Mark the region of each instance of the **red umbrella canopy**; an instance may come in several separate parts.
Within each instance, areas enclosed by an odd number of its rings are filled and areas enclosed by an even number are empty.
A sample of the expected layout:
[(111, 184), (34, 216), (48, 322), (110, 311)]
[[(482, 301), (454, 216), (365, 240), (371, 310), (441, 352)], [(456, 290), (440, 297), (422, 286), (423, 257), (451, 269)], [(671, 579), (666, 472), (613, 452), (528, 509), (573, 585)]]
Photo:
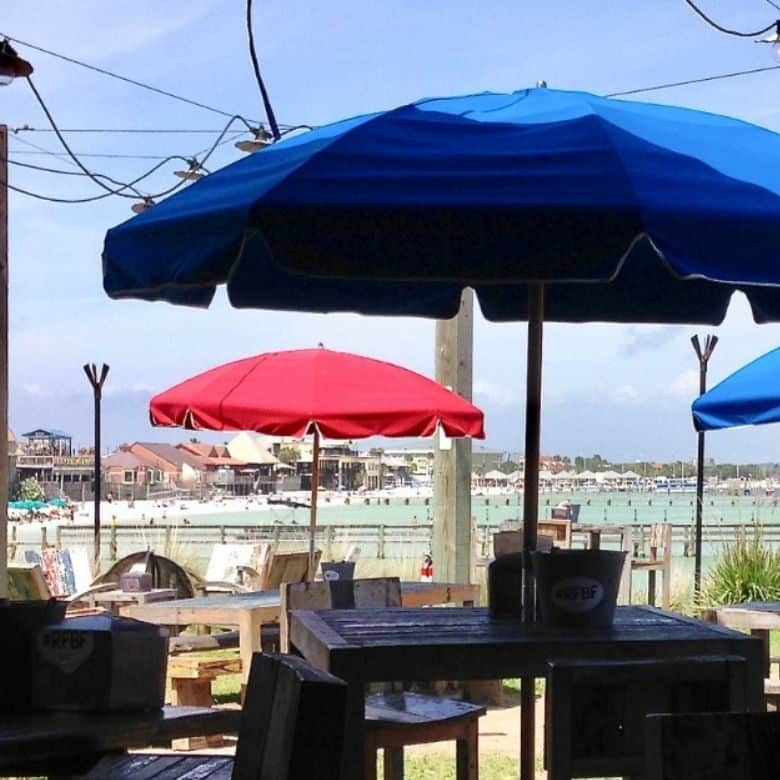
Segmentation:
[(467, 400), (427, 377), (391, 363), (353, 354), (318, 348), (267, 353), (225, 364), (195, 376), (155, 396), (149, 404), (152, 425), (215, 430), (248, 430), (274, 435), (301, 437), (317, 429), (322, 436), (333, 438), (362, 438), (377, 435), (392, 437), (433, 435), (439, 425), (448, 436), (484, 438), (483, 413)]

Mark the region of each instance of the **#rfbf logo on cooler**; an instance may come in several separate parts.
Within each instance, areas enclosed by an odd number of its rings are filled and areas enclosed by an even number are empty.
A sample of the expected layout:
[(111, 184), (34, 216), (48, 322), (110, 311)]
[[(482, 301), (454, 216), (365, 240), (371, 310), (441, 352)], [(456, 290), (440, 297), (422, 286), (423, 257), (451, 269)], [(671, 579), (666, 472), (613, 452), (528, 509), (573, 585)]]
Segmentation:
[(601, 603), (604, 597), (604, 588), (600, 582), (590, 577), (574, 577), (558, 581), (553, 585), (552, 594), (552, 601), (557, 608), (574, 613), (582, 613), (593, 609)]

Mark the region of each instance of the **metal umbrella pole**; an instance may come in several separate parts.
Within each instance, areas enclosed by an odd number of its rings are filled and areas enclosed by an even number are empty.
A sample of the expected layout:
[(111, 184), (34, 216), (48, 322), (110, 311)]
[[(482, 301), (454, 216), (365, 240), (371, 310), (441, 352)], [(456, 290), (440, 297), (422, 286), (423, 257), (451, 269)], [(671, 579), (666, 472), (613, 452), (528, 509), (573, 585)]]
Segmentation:
[[(535, 584), (530, 565), (530, 552), (536, 549), (537, 539), (539, 463), (540, 456), (542, 361), (544, 308), (544, 285), (539, 283), (528, 286), (528, 316), (525, 439), (523, 534), (523, 547), (525, 554), (523, 581), (523, 622), (535, 622)], [(534, 756), (535, 708), (535, 678), (531, 675), (521, 677), (521, 741), (526, 747), (521, 753), (523, 763), (520, 768), (520, 780), (532, 780), (535, 774)]]
[[(694, 592), (694, 598), (700, 594), (701, 584), (703, 499), (704, 477), (705, 433), (701, 430), (698, 434), (696, 497), (695, 532)], [(691, 340), (695, 352), (699, 361), (699, 391), (702, 396), (706, 391), (706, 381), (708, 362), (718, 341), (718, 337), (710, 334), (706, 338), (702, 349), (698, 335), (694, 335)]]
[(107, 364), (102, 364), (99, 374), (95, 364), (84, 364), (83, 369), (93, 390), (94, 400), (94, 521), (93, 563), (95, 573), (99, 572), (100, 546), (101, 475), (101, 409), (102, 389), (110, 368)]

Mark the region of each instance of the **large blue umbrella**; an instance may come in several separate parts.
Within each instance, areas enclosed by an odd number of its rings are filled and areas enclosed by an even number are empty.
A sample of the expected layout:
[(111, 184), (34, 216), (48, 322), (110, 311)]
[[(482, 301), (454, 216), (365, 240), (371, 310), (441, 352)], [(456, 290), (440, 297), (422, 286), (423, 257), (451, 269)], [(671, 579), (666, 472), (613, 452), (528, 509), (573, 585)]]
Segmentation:
[[(104, 254), (104, 286), (109, 295), (208, 306), (218, 285), (225, 284), (233, 306), (322, 312), (336, 311), (445, 318), (456, 314), (464, 286), (475, 288), (484, 316), (493, 321), (528, 320), (524, 517), (526, 546), (536, 546), (543, 320), (678, 323), (720, 323), (735, 289), (745, 291), (757, 321), (780, 320), (780, 293), (762, 285), (780, 284), (777, 238), (780, 233), (780, 136), (734, 119), (695, 111), (603, 98), (579, 92), (532, 89), (511, 93), (424, 100), (388, 111), (345, 120), (287, 140), (209, 176), (107, 233)], [(533, 740), (533, 685), (523, 684), (524, 740)], [(533, 764), (524, 750), (523, 777), (533, 777)]]
[(694, 424), (697, 431), (703, 431), (735, 427), (780, 422), (780, 348), (776, 348), (747, 364), (729, 376), (693, 402), (692, 409)]
[[(551, 282), (545, 301), (546, 320), (719, 323), (735, 286), (778, 281), (775, 259), (780, 198), (780, 144), (775, 133), (732, 119), (690, 110), (601, 98), (586, 93), (531, 89), (514, 93), (425, 100), (385, 112), (350, 119), (292, 138), (224, 168), (108, 233), (104, 253), (104, 285), (111, 297), (136, 297), (205, 306), (222, 283), (236, 307), (450, 317), (457, 311), (463, 284), (475, 286), (484, 315), (495, 322), (528, 318), (524, 283)], [(777, 319), (780, 305), (774, 294), (752, 289), (749, 295), (757, 321)], [(314, 281), (308, 274), (331, 277)]]

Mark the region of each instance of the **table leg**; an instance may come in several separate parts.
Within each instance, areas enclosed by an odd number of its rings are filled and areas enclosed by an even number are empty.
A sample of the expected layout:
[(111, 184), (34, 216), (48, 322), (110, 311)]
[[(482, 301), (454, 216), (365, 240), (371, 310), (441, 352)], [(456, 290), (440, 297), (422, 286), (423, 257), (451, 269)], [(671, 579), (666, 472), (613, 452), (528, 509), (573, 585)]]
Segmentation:
[(247, 684), (253, 653), (261, 651), (261, 626), (262, 622), (261, 615), (256, 610), (246, 609), (241, 612), (239, 618), (239, 648), (241, 661), (243, 686)]
[(759, 637), (762, 641), (764, 650), (763, 663), (763, 667), (764, 677), (770, 677), (770, 659), (771, 655), (770, 650), (770, 633), (768, 629), (751, 629), (750, 631), (751, 635)]
[(590, 530), (588, 536), (589, 534), (589, 549), (596, 550), (600, 550), (600, 544), (601, 530)]
[[(366, 776), (365, 763), (369, 758), (366, 750), (364, 721), (365, 717), (365, 701), (364, 686), (360, 681), (348, 681), (347, 702), (347, 718), (345, 744), (342, 762), (342, 770), (341, 777), (351, 780), (363, 780)], [(374, 763), (376, 767), (376, 749), (375, 748), (370, 752)]]
[(520, 748), (520, 780), (534, 780), (535, 776), (535, 678), (531, 676), (522, 676), (521, 681), (521, 717)]

